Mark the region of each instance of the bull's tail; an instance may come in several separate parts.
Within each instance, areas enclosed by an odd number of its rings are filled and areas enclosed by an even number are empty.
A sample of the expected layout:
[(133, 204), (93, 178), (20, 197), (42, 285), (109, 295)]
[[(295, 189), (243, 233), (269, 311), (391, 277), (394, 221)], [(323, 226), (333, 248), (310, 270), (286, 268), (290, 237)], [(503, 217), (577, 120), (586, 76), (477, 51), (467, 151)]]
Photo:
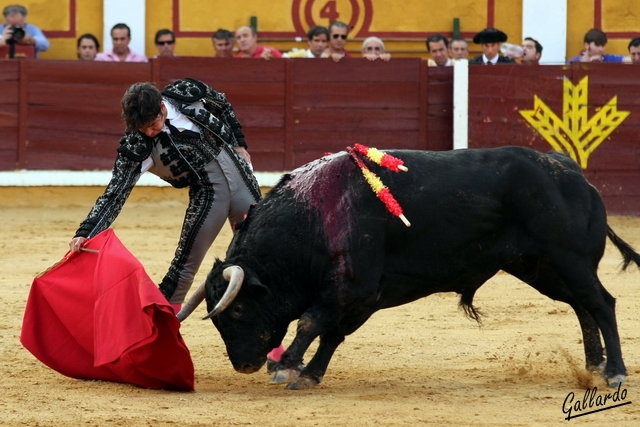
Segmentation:
[(623, 258), (622, 270), (625, 270), (633, 261), (640, 269), (640, 256), (628, 243), (623, 240), (613, 231), (609, 225), (607, 225), (607, 234), (612, 243), (616, 246), (621, 253)]
[(475, 293), (476, 288), (472, 290), (465, 290), (460, 296), (459, 306), (464, 312), (467, 318), (474, 320), (481, 326), (482, 322), (481, 316), (484, 314), (473, 305), (473, 300)]

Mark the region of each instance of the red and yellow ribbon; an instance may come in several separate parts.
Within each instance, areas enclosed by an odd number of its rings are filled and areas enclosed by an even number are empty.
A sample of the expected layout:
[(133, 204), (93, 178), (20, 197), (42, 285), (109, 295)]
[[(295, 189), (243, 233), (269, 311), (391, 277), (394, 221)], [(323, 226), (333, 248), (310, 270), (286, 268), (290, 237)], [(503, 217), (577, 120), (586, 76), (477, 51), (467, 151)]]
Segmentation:
[[(376, 195), (386, 206), (390, 213), (400, 218), (407, 227), (410, 227), (410, 223), (403, 214), (403, 211), (400, 205), (392, 194), (388, 187), (385, 186), (379, 177), (368, 168), (360, 158), (356, 154), (358, 151), (348, 146), (346, 150), (350, 156), (361, 170), (365, 179)], [(367, 149), (367, 153), (371, 151), (368, 147), (360, 146)]]
[(393, 156), (383, 152), (375, 148), (365, 146), (357, 143), (354, 146), (355, 151), (364, 156), (375, 163), (382, 166), (395, 172), (404, 171), (408, 171), (408, 168), (404, 167), (404, 161)]

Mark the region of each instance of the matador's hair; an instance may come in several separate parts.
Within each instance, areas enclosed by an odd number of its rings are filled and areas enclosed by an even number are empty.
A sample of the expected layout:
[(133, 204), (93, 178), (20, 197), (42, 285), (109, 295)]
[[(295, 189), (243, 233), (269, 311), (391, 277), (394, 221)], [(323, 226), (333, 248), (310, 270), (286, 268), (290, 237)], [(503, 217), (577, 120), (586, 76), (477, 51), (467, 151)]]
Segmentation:
[(133, 84), (125, 93), (121, 101), (122, 111), (122, 116), (126, 124), (128, 132), (137, 132), (141, 126), (151, 123), (157, 118), (161, 111), (162, 96), (160, 91), (150, 82)]

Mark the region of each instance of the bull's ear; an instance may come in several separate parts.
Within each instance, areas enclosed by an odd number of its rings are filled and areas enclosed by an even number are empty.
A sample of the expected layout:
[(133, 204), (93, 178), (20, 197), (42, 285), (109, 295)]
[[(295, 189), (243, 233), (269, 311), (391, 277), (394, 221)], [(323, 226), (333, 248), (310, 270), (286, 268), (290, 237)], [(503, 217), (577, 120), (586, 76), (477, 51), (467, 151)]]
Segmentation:
[(251, 277), (248, 281), (245, 277), (245, 286), (249, 289), (251, 293), (258, 296), (262, 296), (266, 295), (270, 292), (268, 288), (263, 284), (261, 282), (257, 277)]
[(243, 268), (245, 275), (243, 284), (243, 288), (247, 291), (251, 293), (252, 295), (261, 296), (267, 295), (270, 291), (261, 281), (259, 276), (250, 268), (245, 266)]

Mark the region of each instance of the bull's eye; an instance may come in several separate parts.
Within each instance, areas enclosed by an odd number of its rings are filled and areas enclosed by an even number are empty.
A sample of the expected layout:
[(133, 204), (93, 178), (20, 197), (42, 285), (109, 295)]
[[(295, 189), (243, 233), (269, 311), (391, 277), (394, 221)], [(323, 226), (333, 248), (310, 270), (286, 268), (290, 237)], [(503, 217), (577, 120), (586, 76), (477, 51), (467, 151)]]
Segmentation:
[(241, 317), (244, 310), (244, 305), (240, 303), (236, 303), (232, 308), (231, 312), (231, 316), (236, 319), (238, 319)]

